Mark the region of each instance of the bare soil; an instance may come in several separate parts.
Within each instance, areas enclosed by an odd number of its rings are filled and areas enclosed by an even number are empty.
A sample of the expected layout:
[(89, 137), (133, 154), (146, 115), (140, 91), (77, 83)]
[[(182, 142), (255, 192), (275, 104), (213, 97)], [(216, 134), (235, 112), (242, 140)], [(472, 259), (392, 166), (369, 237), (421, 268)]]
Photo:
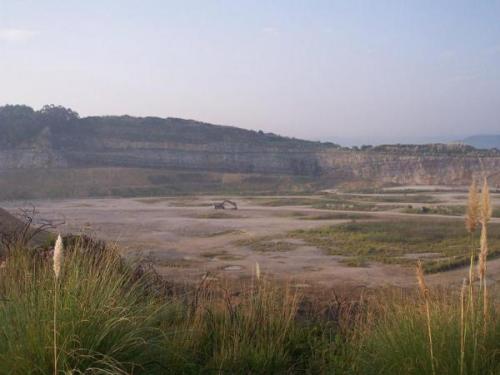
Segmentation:
[[(212, 203), (221, 201), (223, 197), (203, 196), (177, 198), (133, 198), (42, 200), (32, 202), (40, 212), (40, 217), (66, 221), (60, 228), (61, 232), (86, 233), (118, 244), (126, 256), (143, 258), (151, 260), (159, 272), (166, 277), (181, 282), (197, 282), (208, 274), (213, 278), (253, 278), (257, 261), (262, 273), (272, 277), (289, 280), (302, 289), (314, 286), (377, 287), (389, 285), (407, 287), (415, 285), (414, 268), (395, 265), (372, 263), (365, 267), (354, 267), (341, 263), (342, 258), (325, 254), (322, 250), (286, 237), (287, 232), (298, 229), (307, 229), (346, 222), (351, 219), (332, 219), (306, 220), (302, 218), (340, 211), (316, 209), (304, 206), (285, 206), (275, 207), (258, 205), (255, 197), (224, 197), (238, 202), (239, 210), (214, 210)], [(429, 276), (429, 282), (436, 284), (460, 283), (467, 273), (465, 268)], [(466, 194), (454, 192), (430, 193), (425, 194), (434, 196), (446, 204), (465, 204)], [(425, 215), (406, 214), (395, 208), (382, 211), (368, 212), (374, 219), (394, 217), (421, 217)], [(500, 259), (489, 262), (489, 274), (493, 275), (492, 280), (500, 280)], [(1, 202), (1, 206), (13, 213), (20, 207), (26, 206), (26, 202)], [(269, 241), (260, 249), (249, 244)], [(451, 220), (463, 220), (462, 217), (438, 216)], [(301, 196), (297, 198), (315, 198), (318, 196)], [(381, 203), (399, 206), (403, 203)]]

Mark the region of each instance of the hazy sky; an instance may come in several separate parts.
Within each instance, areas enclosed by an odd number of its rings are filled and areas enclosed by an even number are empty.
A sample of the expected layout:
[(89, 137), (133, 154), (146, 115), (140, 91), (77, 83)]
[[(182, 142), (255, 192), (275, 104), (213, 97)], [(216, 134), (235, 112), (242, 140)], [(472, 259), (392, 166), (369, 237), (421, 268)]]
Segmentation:
[(287, 135), (316, 139), (361, 137), (368, 139), (408, 140), (425, 137), (460, 137), (470, 133), (500, 132), (500, 1), (379, 1), (255, 1), (180, 1), (32, 0), (0, 0), (0, 104), (23, 103), (37, 108), (47, 103), (61, 104), (77, 110), (81, 115), (114, 114), (173, 116), (275, 132)]

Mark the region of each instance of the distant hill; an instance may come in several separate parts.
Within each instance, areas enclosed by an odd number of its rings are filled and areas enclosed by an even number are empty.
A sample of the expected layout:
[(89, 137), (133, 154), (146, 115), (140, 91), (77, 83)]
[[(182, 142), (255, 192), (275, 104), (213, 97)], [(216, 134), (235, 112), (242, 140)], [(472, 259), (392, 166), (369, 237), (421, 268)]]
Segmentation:
[(478, 149), (491, 149), (495, 148), (500, 150), (500, 134), (495, 135), (476, 135), (468, 137), (462, 141), (466, 144), (474, 147)]
[(9, 156), (0, 157), (0, 168), (15, 168), (34, 167), (131, 167), (254, 173), (277, 173), (301, 175), (316, 175), (320, 172), (314, 155), (319, 149), (340, 147), (332, 143), (313, 142), (280, 136), (273, 134), (227, 126), (214, 125), (192, 120), (173, 118), (110, 116), (80, 118), (76, 112), (59, 106), (46, 106), (37, 112), (26, 106), (17, 105), (0, 107), (0, 151), (9, 152)]
[(468, 185), (472, 177), (487, 174), (500, 182), (500, 151), (477, 150), (473, 147), (454, 144), (402, 145), (388, 145), (345, 148), (332, 143), (307, 141), (263, 132), (176, 118), (116, 116), (94, 116), (82, 118), (73, 110), (58, 106), (45, 106), (38, 111), (23, 105), (8, 105), (0, 108), (0, 199), (21, 199), (101, 196), (142, 196), (192, 194), (198, 193), (235, 194), (259, 193), (272, 194), (308, 192), (350, 183), (372, 186), (407, 184), (445, 184)]
[(37, 111), (25, 105), (7, 105), (0, 108), (0, 128), (3, 134), (0, 140), (0, 147), (8, 148), (21, 147), (34, 143), (41, 143), (48, 140), (54, 148), (96, 148), (103, 147), (108, 141), (119, 142), (174, 142), (178, 144), (218, 144), (222, 143), (243, 144), (250, 146), (294, 147), (307, 148), (323, 145), (330, 147), (339, 147), (332, 143), (322, 143), (291, 138), (261, 131), (248, 130), (230, 126), (215, 125), (193, 120), (173, 118), (118, 116), (95, 116), (80, 118), (77, 112), (61, 106), (47, 105)]

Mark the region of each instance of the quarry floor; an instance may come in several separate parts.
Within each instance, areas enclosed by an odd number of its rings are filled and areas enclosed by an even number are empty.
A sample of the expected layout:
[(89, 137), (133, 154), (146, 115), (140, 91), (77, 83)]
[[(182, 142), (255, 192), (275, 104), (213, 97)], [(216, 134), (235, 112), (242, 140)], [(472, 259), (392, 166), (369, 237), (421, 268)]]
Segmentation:
[[(163, 276), (178, 282), (196, 282), (207, 276), (214, 279), (230, 278), (252, 278), (255, 272), (255, 266), (258, 261), (262, 274), (289, 281), (299, 288), (306, 288), (314, 286), (376, 287), (389, 285), (407, 287), (415, 285), (414, 268), (373, 262), (366, 267), (352, 267), (341, 263), (338, 257), (326, 254), (322, 250), (295, 239), (287, 239), (294, 247), (289, 251), (257, 251), (247, 244), (262, 237), (280, 239), (290, 231), (298, 229), (307, 229), (348, 222), (350, 219), (314, 220), (302, 220), (307, 216), (333, 212), (328, 210), (295, 205), (273, 207), (259, 204), (260, 197), (235, 197), (193, 196), (188, 197), (79, 199), (41, 200), (30, 202), (0, 202), (0, 206), (14, 213), (20, 208), (32, 203), (39, 212), (39, 217), (54, 220), (61, 223), (58, 230), (65, 233), (84, 233), (116, 243), (127, 256), (149, 259)], [(467, 273), (463, 268), (451, 271), (429, 275), (428, 282), (435, 284), (460, 283)], [(429, 193), (424, 194), (438, 196), (442, 205), (465, 204), (466, 193), (449, 192)], [(371, 213), (375, 221), (379, 218), (417, 217), (425, 221), (424, 215), (403, 213), (395, 208)], [(227, 197), (237, 202), (239, 210), (214, 210), (212, 203), (218, 202)], [(500, 258), (489, 262), (489, 273), (495, 281), (500, 280)], [(463, 218), (459, 216), (440, 216), (446, 219), (456, 221), (457, 225), (463, 225)], [(296, 199), (312, 198), (316, 196), (301, 196)], [(399, 202), (381, 203), (397, 206)], [(423, 206), (415, 202), (414, 207)]]

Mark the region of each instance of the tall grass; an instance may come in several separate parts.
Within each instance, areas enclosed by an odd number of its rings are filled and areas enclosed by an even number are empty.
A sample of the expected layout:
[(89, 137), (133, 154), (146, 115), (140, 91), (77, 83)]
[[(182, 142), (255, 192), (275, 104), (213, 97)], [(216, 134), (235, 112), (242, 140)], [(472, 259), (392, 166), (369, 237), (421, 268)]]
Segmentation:
[(197, 305), (185, 305), (177, 320), (164, 323), (163, 330), (167, 333), (165, 343), (165, 352), (172, 373), (245, 374), (286, 374), (329, 373), (340, 367), (337, 362), (340, 348), (337, 342), (338, 333), (337, 325), (317, 317), (306, 317), (301, 309), (300, 296), (288, 286), (268, 280), (261, 275), (259, 280), (235, 290), (228, 285), (210, 286), (202, 290), (195, 300)]
[[(125, 270), (121, 259), (112, 250), (97, 256), (85, 256), (85, 250), (77, 246), (65, 256), (58, 283), (54, 284), (51, 262), (42, 255), (26, 249), (18, 249), (11, 253), (0, 276), (0, 374), (50, 374), (57, 370), (61, 373), (133, 373), (138, 368), (146, 369), (150, 367), (156, 350), (163, 337), (158, 329), (162, 308), (145, 294), (140, 282), (135, 280), (132, 273)], [(56, 284), (58, 289), (56, 304), (52, 304)], [(53, 325), (53, 313), (57, 314), (57, 331)], [(52, 350), (57, 339), (57, 351), (54, 358)]]
[(212, 285), (204, 283), (194, 290), (189, 288), (181, 293), (173, 293), (151, 282), (151, 275), (136, 272), (126, 264), (112, 248), (96, 254), (79, 242), (68, 245), (55, 279), (51, 255), (24, 248), (13, 249), (0, 272), (0, 374), (178, 374), (211, 374), (242, 373), (246, 374), (295, 373), (329, 373), (337, 354), (336, 325), (320, 319), (299, 319), (300, 297), (290, 286), (278, 284), (266, 279), (257, 270), (255, 282), (236, 288), (222, 284)]
[[(447, 291), (434, 290), (430, 297), (429, 306), (430, 320), (427, 315), (426, 308), (413, 296), (387, 296), (384, 304), (379, 300), (374, 302), (373, 312), (369, 322), (357, 328), (364, 332), (361, 340), (349, 344), (357, 348), (359, 355), (356, 359), (356, 372), (362, 374), (432, 374), (434, 370), (436, 374), (498, 374), (500, 370), (500, 356), (499, 352), (500, 326), (497, 319), (490, 319), (488, 326), (488, 330), (483, 334), (481, 314), (472, 315), (462, 303), (459, 294), (452, 295)], [(429, 321), (432, 334), (434, 361), (431, 363), (428, 331)], [(431, 368), (434, 363), (435, 369)]]
[[(452, 290), (431, 290), (427, 287), (420, 262), (417, 268), (417, 279), (423, 300), (423, 305), (415, 297), (395, 298), (387, 298), (382, 306), (380, 299), (373, 304), (376, 308), (358, 329), (365, 331), (363, 339), (350, 345), (360, 346), (357, 372), (364, 374), (500, 374), (500, 322), (496, 315), (496, 305), (489, 291), (486, 275), (488, 248), (487, 227), (491, 212), (488, 186), (485, 181), (481, 195), (481, 205), (478, 204), (474, 185), (471, 189), (466, 228), (471, 233), (475, 230), (478, 222), (481, 224), (480, 250), (478, 267), (479, 285), (475, 283), (474, 262), (474, 250), (470, 258), (469, 280), (465, 279), (458, 294)], [(473, 243), (472, 250), (478, 246)]]
[(426, 284), (423, 270), (422, 265), (420, 261), (418, 261), (416, 270), (417, 272), (417, 279), (421, 295), (424, 301), (426, 314), (427, 331), (428, 333), (429, 345), (430, 361), (431, 365), (432, 373), (434, 375), (436, 374), (435, 365), (435, 361), (433, 345), (432, 330), (431, 323), (430, 306), (429, 289)]
[(53, 258), (54, 282), (54, 307), (53, 311), (54, 315), (53, 320), (53, 337), (54, 359), (54, 374), (57, 375), (58, 371), (57, 331), (57, 321), (58, 299), (58, 291), (59, 287), (58, 282), (61, 271), (63, 259), (63, 254), (64, 248), (62, 238), (59, 234), (55, 244)]

